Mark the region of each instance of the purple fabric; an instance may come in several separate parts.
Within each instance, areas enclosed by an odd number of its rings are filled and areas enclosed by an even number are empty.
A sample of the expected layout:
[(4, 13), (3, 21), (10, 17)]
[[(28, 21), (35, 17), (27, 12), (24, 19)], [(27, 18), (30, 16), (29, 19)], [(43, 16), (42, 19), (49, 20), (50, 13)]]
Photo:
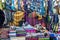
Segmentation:
[(26, 36), (26, 34), (16, 34), (16, 36)]

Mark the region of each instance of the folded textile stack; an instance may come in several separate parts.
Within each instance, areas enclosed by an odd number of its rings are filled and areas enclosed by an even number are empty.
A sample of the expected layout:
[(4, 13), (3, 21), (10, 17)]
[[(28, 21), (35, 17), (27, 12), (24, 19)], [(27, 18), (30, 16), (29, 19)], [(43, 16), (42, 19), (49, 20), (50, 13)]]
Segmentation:
[(34, 36), (30, 37), (26, 37), (26, 40), (38, 40), (38, 37), (37, 36)]
[(26, 30), (25, 28), (26, 32), (31, 33), (36, 33), (36, 30), (32, 28), (26, 28)]
[(28, 33), (36, 33), (36, 30), (32, 27), (34, 26), (32, 26), (28, 24), (28, 25), (24, 27), (25, 31)]
[(45, 38), (38, 38), (38, 40), (49, 40), (49, 37)]
[(10, 30), (9, 33), (9, 37), (16, 37), (16, 31), (14, 30)]
[(19, 28), (16, 28), (16, 36), (18, 37), (22, 36), (26, 36), (26, 33), (24, 29), (20, 27), (21, 28), (17, 27)]
[(49, 40), (49, 38), (39, 38), (39, 40)]
[(45, 33), (46, 34), (43, 33), (38, 36), (38, 40), (49, 40), (49, 35)]
[(0, 38), (8, 38), (9, 37), (8, 33), (8, 29), (6, 28), (7, 29), (4, 28), (0, 30), (1, 32)]
[(25, 37), (11, 37), (10, 40), (25, 40)]

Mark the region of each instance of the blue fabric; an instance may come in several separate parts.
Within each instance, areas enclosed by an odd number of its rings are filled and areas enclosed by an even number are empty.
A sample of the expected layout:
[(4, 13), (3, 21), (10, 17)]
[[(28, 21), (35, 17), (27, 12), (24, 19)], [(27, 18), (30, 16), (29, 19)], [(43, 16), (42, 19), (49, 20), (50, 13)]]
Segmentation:
[(51, 16), (53, 12), (52, 7), (52, 0), (49, 0), (48, 3), (48, 12)]
[(51, 36), (49, 37), (55, 37), (55, 34), (53, 33), (49, 35)]
[(11, 10), (11, 6), (9, 2), (9, 0), (6, 0), (6, 9)]
[(21, 6), (20, 5), (20, 0), (18, 0), (18, 9), (19, 11)]
[(24, 4), (24, 9), (26, 12), (28, 8), (27, 4)]
[(56, 23), (54, 24), (58, 23), (59, 20), (58, 15), (54, 15), (53, 18), (53, 23)]
[(14, 4), (14, 0), (12, 0), (12, 2), (13, 6), (11, 6), (11, 10), (15, 10)]

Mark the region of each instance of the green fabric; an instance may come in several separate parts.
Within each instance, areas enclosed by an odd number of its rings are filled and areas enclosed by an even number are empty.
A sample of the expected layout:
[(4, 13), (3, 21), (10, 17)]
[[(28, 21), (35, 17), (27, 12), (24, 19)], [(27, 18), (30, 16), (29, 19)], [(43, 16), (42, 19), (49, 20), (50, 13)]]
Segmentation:
[(48, 17), (48, 22), (50, 22), (50, 20), (51, 20), (49, 16)]
[(0, 2), (0, 10), (2, 7), (2, 2)]
[(48, 14), (46, 17), (46, 22), (49, 23), (50, 23), (51, 20)]
[(51, 20), (49, 16), (50, 15), (47, 16), (48, 20), (47, 18), (48, 23), (50, 23), (50, 19)]
[(15, 32), (21, 34), (27, 33), (25, 32)]
[(57, 25), (59, 24), (52, 24), (53, 32), (57, 32), (58, 30), (58, 26)]
[(49, 40), (49, 38), (39, 38), (39, 40)]
[(1, 37), (0, 39), (1, 40)]

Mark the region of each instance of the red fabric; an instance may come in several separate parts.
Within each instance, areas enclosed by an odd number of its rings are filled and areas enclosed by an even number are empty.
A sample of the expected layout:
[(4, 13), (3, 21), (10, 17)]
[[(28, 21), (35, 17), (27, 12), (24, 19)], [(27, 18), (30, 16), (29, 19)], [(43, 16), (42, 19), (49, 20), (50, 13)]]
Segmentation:
[(60, 32), (57, 33), (60, 34)]
[(41, 25), (44, 27), (46, 27), (46, 25), (43, 21)]
[(26, 40), (38, 40), (38, 38), (34, 37), (35, 38), (32, 37), (30, 38), (26, 38)]

